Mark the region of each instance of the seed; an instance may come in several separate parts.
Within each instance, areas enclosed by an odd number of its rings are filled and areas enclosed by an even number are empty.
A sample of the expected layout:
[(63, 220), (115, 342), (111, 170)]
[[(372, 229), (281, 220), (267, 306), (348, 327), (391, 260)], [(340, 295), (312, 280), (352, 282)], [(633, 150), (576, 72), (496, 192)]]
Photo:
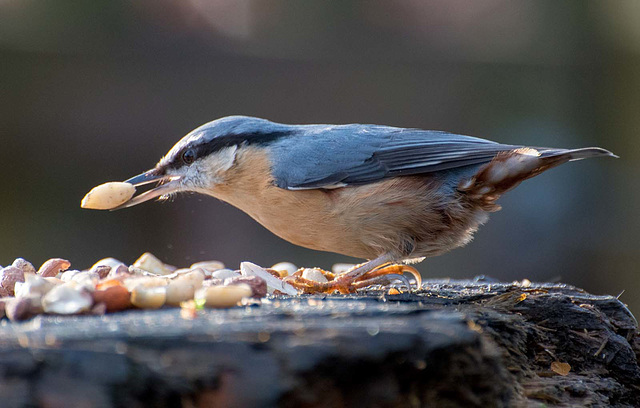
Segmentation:
[(332, 272), (335, 274), (341, 274), (351, 269), (355, 266), (355, 264), (343, 263), (337, 263), (332, 266)]
[(109, 287), (114, 286), (121, 286), (122, 284), (121, 280), (115, 279), (102, 279), (96, 286), (96, 290), (104, 290)]
[(291, 285), (272, 275), (262, 267), (249, 262), (242, 262), (240, 266), (242, 275), (247, 276), (257, 276), (266, 281), (268, 292), (272, 293), (276, 290), (288, 295), (297, 295), (297, 290)]
[(109, 258), (104, 258), (96, 262), (90, 269), (94, 269), (95, 267), (102, 266), (116, 267), (119, 265), (124, 265), (124, 263), (112, 257), (107, 257)]
[(130, 292), (140, 287), (149, 288), (165, 286), (168, 284), (167, 280), (163, 278), (159, 277), (132, 277), (123, 280), (123, 284)]
[(97, 274), (100, 279), (103, 279), (107, 277), (111, 271), (112, 267), (105, 265), (99, 265), (94, 268), (92, 268), (88, 271)]
[(130, 300), (131, 296), (128, 290), (123, 286), (119, 284), (114, 284), (103, 289), (95, 290), (92, 294), (95, 303), (101, 303), (105, 305), (107, 312), (113, 312), (123, 310), (131, 307), (131, 302)]
[(147, 252), (142, 255), (134, 262), (133, 266), (158, 275), (166, 275), (170, 274), (176, 270), (177, 268), (173, 266), (165, 264), (151, 253)]
[(90, 312), (92, 315), (96, 315), (100, 316), (106, 314), (107, 310), (106, 305), (105, 303), (97, 303), (91, 308)]
[(132, 184), (121, 182), (109, 182), (95, 187), (87, 193), (81, 202), (81, 208), (102, 210), (111, 209), (123, 204), (131, 199), (135, 193), (136, 189)]
[(238, 277), (242, 275), (240, 273), (230, 269), (221, 269), (212, 273), (211, 276), (212, 279), (223, 279)]
[(104, 258), (98, 261), (88, 269), (91, 271), (96, 272), (101, 276), (101, 279), (105, 278), (108, 275), (116, 272), (112, 272), (118, 268), (123, 267), (127, 270), (127, 266), (122, 262), (114, 258), (110, 257), (108, 258)]
[(206, 280), (203, 282), (202, 287), (219, 286), (223, 285), (224, 284), (224, 280), (215, 278), (211, 278), (211, 279)]
[(205, 299), (205, 306), (212, 308), (228, 308), (236, 306), (241, 299), (245, 297), (250, 297), (252, 294), (252, 290), (250, 286), (246, 284), (237, 284), (239, 285), (221, 286), (213, 286), (200, 289), (196, 294), (196, 298), (201, 299)]
[(323, 275), (321, 271), (315, 268), (305, 268), (302, 273), (302, 278), (304, 278), (313, 281), (323, 283), (328, 282), (328, 279)]
[(175, 270), (170, 274), (163, 276), (170, 279), (178, 278), (177, 277), (190, 271), (192, 270), (189, 268), (179, 268)]
[(109, 273), (106, 278), (110, 279), (114, 279), (123, 280), (132, 277), (133, 275), (127, 266), (123, 264), (122, 264), (115, 266), (111, 267)]
[(60, 275), (60, 279), (65, 282), (67, 282), (71, 281), (73, 277), (77, 274), (81, 272), (82, 271), (76, 270), (67, 270)]
[(84, 271), (76, 274), (71, 277), (71, 281), (78, 283), (78, 285), (91, 292), (91, 291), (95, 290), (95, 287), (100, 279), (99, 275), (97, 273), (89, 271)]
[(41, 276), (29, 273), (25, 275), (25, 282), (16, 282), (15, 289), (15, 297), (25, 297), (36, 296), (41, 297), (49, 291), (56, 285)]
[(16, 258), (12, 264), (12, 266), (13, 266), (20, 269), (25, 273), (36, 273), (35, 269), (31, 263), (22, 258)]
[(50, 290), (42, 299), (42, 305), (46, 313), (66, 314), (75, 314), (89, 310), (93, 304), (92, 296), (81, 288), (76, 282), (69, 282), (57, 286)]
[(225, 266), (222, 262), (214, 260), (210, 260), (212, 261), (207, 261), (199, 262), (195, 263), (190, 266), (190, 269), (202, 268), (206, 271), (212, 272), (225, 268)]
[(225, 286), (232, 285), (245, 284), (249, 286), (252, 290), (251, 297), (256, 298), (262, 298), (266, 296), (267, 292), (267, 286), (266, 282), (262, 278), (255, 276), (239, 276), (225, 279), (224, 284)]
[(161, 307), (164, 305), (166, 298), (166, 287), (164, 286), (153, 287), (137, 286), (131, 293), (131, 303), (138, 308), (147, 309), (156, 309)]
[(42, 279), (44, 279), (49, 282), (55, 285), (63, 284), (65, 282), (60, 279), (56, 277), (46, 277)]
[(14, 290), (16, 282), (24, 282), (25, 279), (23, 270), (17, 267), (13, 266), (6, 266), (0, 273), (0, 286), (6, 290), (10, 296), (14, 296)]
[(193, 285), (196, 289), (201, 287), (205, 279), (205, 271), (199, 268), (198, 269), (188, 270), (180, 274), (172, 281), (177, 282), (182, 282)]
[(12, 321), (18, 321), (25, 320), (32, 316), (31, 309), (32, 300), (25, 298), (14, 298), (6, 302), (4, 306), (5, 307), (4, 311), (7, 317)]
[(39, 276), (46, 277), (55, 277), (61, 272), (67, 270), (70, 266), (70, 261), (58, 258), (52, 258), (43, 263), (37, 272)]
[(181, 302), (189, 300), (194, 298), (195, 286), (185, 281), (176, 281), (169, 283), (166, 288), (166, 299), (165, 303), (172, 306), (179, 306)]
[(279, 262), (271, 267), (271, 268), (280, 272), (284, 272), (285, 274), (281, 273), (281, 277), (284, 277), (289, 276), (296, 272), (298, 269), (296, 265), (290, 262)]

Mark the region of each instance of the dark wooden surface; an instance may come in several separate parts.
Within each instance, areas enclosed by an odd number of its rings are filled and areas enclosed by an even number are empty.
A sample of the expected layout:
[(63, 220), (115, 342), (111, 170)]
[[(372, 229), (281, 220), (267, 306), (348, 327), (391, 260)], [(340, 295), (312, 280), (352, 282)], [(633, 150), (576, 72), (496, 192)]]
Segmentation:
[[(203, 407), (216, 406), (227, 407), (481, 407), (602, 406), (625, 407), (640, 406), (640, 342), (635, 319), (616, 297), (591, 295), (567, 285), (502, 283), (478, 279), (471, 281), (428, 281), (418, 293), (392, 295), (374, 291), (351, 296), (312, 296), (271, 298), (256, 306), (201, 311), (195, 320), (183, 320), (178, 309), (147, 311), (134, 310), (103, 316), (40, 316), (22, 323), (3, 322), (0, 328), (0, 406), (5, 407)], [(569, 375), (559, 375), (550, 368), (554, 361), (570, 364)]]

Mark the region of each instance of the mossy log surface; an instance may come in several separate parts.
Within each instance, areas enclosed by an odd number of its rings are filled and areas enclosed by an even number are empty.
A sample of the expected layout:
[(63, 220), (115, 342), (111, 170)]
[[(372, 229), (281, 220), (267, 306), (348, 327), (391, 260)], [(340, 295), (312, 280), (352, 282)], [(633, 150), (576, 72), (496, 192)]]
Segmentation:
[(595, 296), (568, 285), (503, 283), (478, 279), (469, 281), (427, 281), (419, 292), (392, 295), (375, 291), (345, 296), (271, 297), (258, 306), (237, 307), (229, 310), (203, 310), (192, 320), (182, 319), (178, 309), (136, 310), (102, 316), (39, 316), (22, 323), (3, 322), (0, 328), (0, 399), (2, 407), (182, 407), (302, 407), (539, 407), (543, 406), (582, 407), (640, 407), (640, 341), (636, 319), (616, 297)]

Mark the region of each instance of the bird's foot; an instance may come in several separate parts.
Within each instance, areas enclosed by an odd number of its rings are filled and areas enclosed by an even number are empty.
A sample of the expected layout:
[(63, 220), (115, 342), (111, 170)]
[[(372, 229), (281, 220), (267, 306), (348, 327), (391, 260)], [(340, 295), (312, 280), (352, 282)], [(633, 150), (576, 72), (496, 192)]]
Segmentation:
[(412, 286), (409, 280), (403, 274), (408, 273), (415, 277), (417, 289), (421, 287), (421, 276), (417, 270), (411, 266), (400, 264), (387, 264), (367, 270), (368, 262), (355, 266), (344, 273), (338, 274), (320, 269), (316, 269), (328, 280), (325, 282), (320, 282), (303, 277), (304, 267), (284, 279), (288, 283), (307, 294), (330, 293), (337, 291), (343, 294), (354, 293), (356, 290), (374, 285), (381, 285), (386, 286), (399, 281), (405, 285), (410, 290)]

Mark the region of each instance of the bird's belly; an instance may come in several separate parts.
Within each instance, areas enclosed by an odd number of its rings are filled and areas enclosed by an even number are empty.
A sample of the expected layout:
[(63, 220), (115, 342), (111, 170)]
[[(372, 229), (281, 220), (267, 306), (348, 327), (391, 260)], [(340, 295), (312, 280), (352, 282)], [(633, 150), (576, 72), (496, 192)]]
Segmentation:
[(276, 235), (294, 244), (312, 249), (338, 253), (361, 258), (368, 258), (375, 255), (362, 240), (362, 236), (353, 233), (353, 229), (342, 219), (336, 209), (336, 204), (330, 193), (326, 193), (321, 190), (307, 190), (289, 191), (270, 185), (265, 187), (253, 190), (256, 194), (231, 194), (217, 197), (231, 204), (245, 212), (266, 228)]
[(400, 258), (410, 255), (414, 257), (433, 256), (447, 251), (468, 242), (481, 220), (467, 208), (463, 208), (448, 195), (440, 196), (439, 183), (426, 177), (402, 177), (389, 179), (367, 185), (327, 190), (318, 189), (289, 191), (271, 185), (255, 190), (256, 194), (228, 195), (220, 198), (244, 211), (273, 233), (294, 244), (317, 250), (333, 252), (360, 258), (371, 259), (385, 253), (391, 253)]
[(230, 182), (217, 184), (211, 188), (203, 189), (199, 191), (227, 202), (242, 210), (276, 235), (294, 244), (313, 249), (338, 253), (365, 258), (374, 255), (349, 225), (344, 222), (336, 208), (335, 195), (316, 189), (292, 191), (276, 187), (270, 174), (271, 164), (267, 157), (259, 151), (248, 152), (252, 148), (247, 148), (236, 156), (236, 165), (229, 170), (227, 176)]
[(437, 255), (464, 244), (469, 241), (482, 218), (474, 216), (475, 210), (466, 207), (457, 195), (449, 191), (443, 191), (441, 181), (435, 176), (394, 177), (378, 182), (356, 187), (346, 188), (336, 191), (337, 196), (335, 210), (341, 223), (349, 226), (351, 238), (361, 241), (368, 251), (368, 259), (384, 254), (391, 254), (398, 259), (424, 257)]

